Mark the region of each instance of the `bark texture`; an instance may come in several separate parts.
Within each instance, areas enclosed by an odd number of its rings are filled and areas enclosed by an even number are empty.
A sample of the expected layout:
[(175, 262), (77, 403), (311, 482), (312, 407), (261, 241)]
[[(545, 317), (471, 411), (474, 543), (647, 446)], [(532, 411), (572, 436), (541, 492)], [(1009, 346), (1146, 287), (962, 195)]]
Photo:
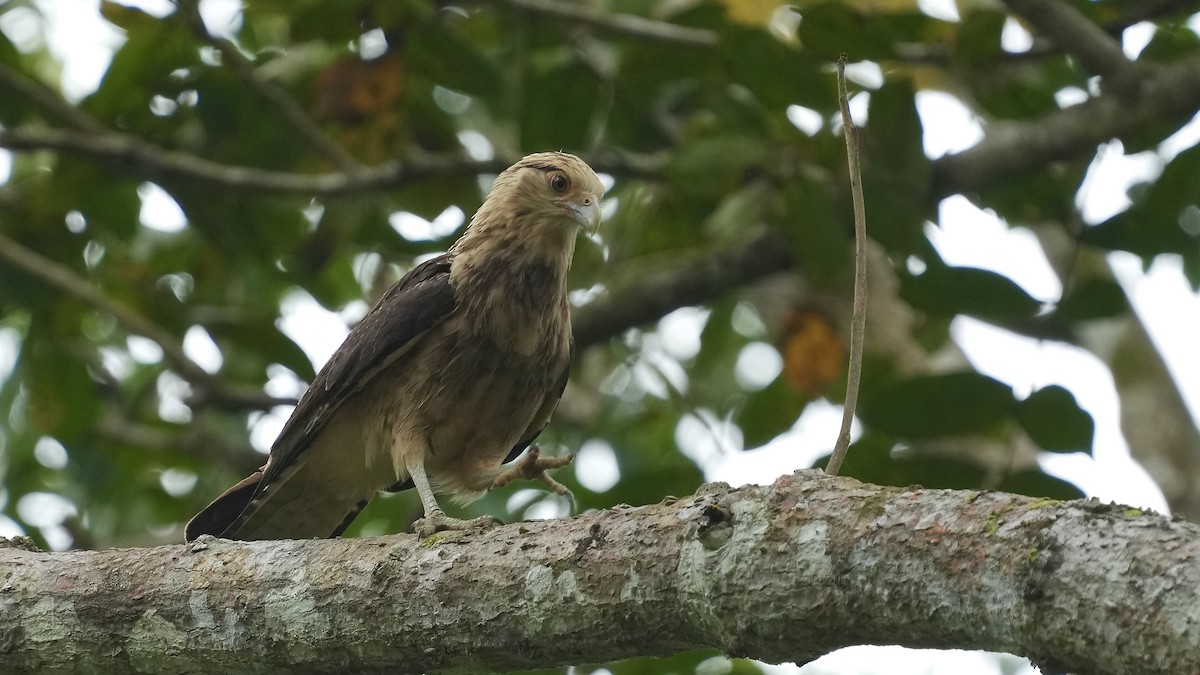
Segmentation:
[(804, 662), (847, 644), (889, 644), (941, 648), (979, 648), (1027, 655), (1049, 672), (1137, 674), (1193, 672), (1200, 655), (1200, 527), (1091, 500), (1064, 503), (1005, 494), (879, 487), (808, 471), (782, 477), (772, 486), (733, 489), (717, 483), (679, 501), (638, 508), (617, 508), (568, 520), (520, 523), (485, 532), (436, 536), (419, 543), (410, 534), (366, 539), (237, 543), (205, 537), (190, 546), (45, 554), (8, 546), (0, 551), (0, 672), (163, 672), (186, 673), (498, 671), (661, 655), (704, 646), (772, 662)]

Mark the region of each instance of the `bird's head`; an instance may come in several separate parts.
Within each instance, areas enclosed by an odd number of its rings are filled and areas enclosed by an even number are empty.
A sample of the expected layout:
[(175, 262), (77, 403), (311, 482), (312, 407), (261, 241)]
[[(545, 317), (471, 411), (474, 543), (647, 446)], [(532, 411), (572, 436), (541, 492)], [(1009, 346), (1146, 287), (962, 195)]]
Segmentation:
[(604, 193), (604, 188), (594, 170), (577, 156), (559, 152), (530, 154), (504, 172), (510, 174), (518, 181), (519, 187), (514, 193), (520, 206), (548, 220), (578, 225), (590, 234), (595, 234), (601, 220), (600, 201)]
[[(540, 235), (571, 234), (573, 225), (581, 227), (590, 234), (595, 234), (600, 222), (600, 201), (604, 193), (604, 187), (594, 170), (576, 155), (559, 152), (545, 152), (528, 155), (501, 173), (475, 219), (474, 227), (484, 228), (516, 226), (525, 229), (546, 229)], [(539, 232), (526, 232), (535, 236)]]

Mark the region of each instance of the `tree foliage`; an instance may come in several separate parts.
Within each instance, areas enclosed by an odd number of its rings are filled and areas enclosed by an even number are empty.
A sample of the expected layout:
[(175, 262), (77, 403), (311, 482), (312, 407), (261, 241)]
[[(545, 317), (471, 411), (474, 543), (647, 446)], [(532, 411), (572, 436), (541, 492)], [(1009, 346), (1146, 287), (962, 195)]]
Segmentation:
[[(610, 490), (591, 491), (567, 469), (559, 474), (585, 510), (693, 493), (704, 477), (689, 434), (711, 434), (725, 453), (758, 447), (789, 429), (814, 399), (841, 402), (851, 279), (851, 210), (832, 65), (843, 52), (864, 65), (856, 85), (867, 105), (862, 140), (873, 287), (859, 439), (843, 472), (882, 484), (1001, 489), (1055, 498), (1080, 496), (1078, 487), (1040, 472), (1034, 452), (1091, 451), (1095, 423), (1067, 390), (1053, 385), (1023, 396), (959, 358), (948, 327), (955, 316), (973, 316), (1013, 332), (1092, 348), (1089, 329), (1138, 321), (1103, 260), (1107, 251), (1181, 256), (1191, 283), (1200, 286), (1200, 148), (1168, 151), (1161, 145), (1200, 108), (1200, 39), (1187, 21), (1200, 2), (1009, 0), (1007, 6), (960, 1), (958, 20), (930, 17), (910, 2), (804, 1), (788, 6), (742, 0), (673, 3), (627, 0), (607, 2), (248, 1), (230, 34), (215, 32), (191, 0), (161, 17), (105, 0), (101, 13), (124, 37), (97, 90), (73, 104), (60, 97), (56, 59), (30, 25), (38, 5), (0, 3), (0, 145), (14, 152), (11, 175), (0, 189), (0, 352), (13, 358), (0, 384), (3, 514), (42, 543), (103, 547), (179, 541), (183, 521), (263, 459), (248, 440), (320, 367), (281, 327), (281, 317), (305, 295), (351, 323), (387, 283), (458, 236), (496, 171), (526, 152), (560, 148), (579, 153), (614, 181), (600, 243), (580, 246), (572, 274), (580, 350), (569, 390), (542, 444), (557, 451), (613, 452), (621, 478)], [(957, 193), (1038, 235), (1066, 291), (1047, 306), (1001, 273), (946, 264), (928, 238), (939, 200)], [(1099, 146), (1115, 137), (1130, 151), (1160, 149), (1162, 174), (1130, 191), (1130, 208), (1097, 225), (1083, 223), (1075, 196)], [(925, 154), (917, 96), (947, 93), (985, 122), (978, 146), (937, 159)], [(375, 500), (348, 535), (400, 531), (415, 514), (415, 498), (403, 495)], [(493, 493), (471, 509), (511, 520), (559, 502), (515, 487)], [(1179, 399), (1148, 339), (1122, 334), (1149, 365), (1102, 354), (1121, 388), (1123, 372), (1165, 373), (1153, 383), (1167, 400)], [(1167, 495), (1184, 513), (1200, 491), (1200, 459), (1192, 448), (1163, 454), (1186, 486)], [(144, 208), (162, 190), (180, 207), (182, 227), (152, 227)], [(1135, 61), (1121, 55), (1120, 34), (1138, 22), (1153, 22), (1154, 36)], [(1018, 22), (1035, 36), (1027, 51), (1007, 51), (1001, 37)], [(65, 522), (47, 522), (37, 505), (52, 497), (74, 509)], [(779, 373), (749, 357), (766, 345), (780, 355)], [(220, 353), (218, 368), (196, 355), (208, 339)], [(1197, 433), (1180, 415), (1180, 438)]]

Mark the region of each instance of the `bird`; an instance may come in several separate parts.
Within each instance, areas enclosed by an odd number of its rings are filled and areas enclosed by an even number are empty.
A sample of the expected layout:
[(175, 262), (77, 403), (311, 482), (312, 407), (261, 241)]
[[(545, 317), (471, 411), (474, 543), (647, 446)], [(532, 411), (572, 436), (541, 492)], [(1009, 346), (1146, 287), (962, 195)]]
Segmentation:
[(527, 155), (502, 172), (460, 238), (445, 253), (416, 265), (382, 295), (313, 379), (277, 437), (263, 466), (221, 494), (185, 525), (187, 542), (204, 535), (243, 540), (327, 538), (340, 535), (377, 492), (417, 489), (424, 515), (413, 524), (418, 536), (497, 524), (488, 516), (467, 520), (448, 517), (436, 501), (439, 493), (465, 505), (517, 478), (538, 480), (563, 495), (567, 489), (545, 473), (568, 463), (572, 457), (543, 456), (534, 441), (547, 424), (565, 388), (574, 351), (566, 280), (580, 228), (593, 236), (600, 224), (604, 187), (595, 171), (579, 157), (560, 151)]

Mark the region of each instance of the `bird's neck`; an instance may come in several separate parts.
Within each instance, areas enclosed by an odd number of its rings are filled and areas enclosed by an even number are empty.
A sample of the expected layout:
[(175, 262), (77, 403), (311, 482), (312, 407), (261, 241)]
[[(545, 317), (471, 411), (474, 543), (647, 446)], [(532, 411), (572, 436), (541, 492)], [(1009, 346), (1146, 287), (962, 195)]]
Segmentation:
[(458, 299), (459, 308), (468, 318), (471, 332), (508, 350), (530, 357), (569, 349), (570, 328), (567, 298), (567, 276), (574, 247), (574, 239), (564, 239), (553, 256), (548, 254), (547, 247), (488, 244), (486, 240), (471, 242), (465, 237), (452, 253), (450, 278)]

